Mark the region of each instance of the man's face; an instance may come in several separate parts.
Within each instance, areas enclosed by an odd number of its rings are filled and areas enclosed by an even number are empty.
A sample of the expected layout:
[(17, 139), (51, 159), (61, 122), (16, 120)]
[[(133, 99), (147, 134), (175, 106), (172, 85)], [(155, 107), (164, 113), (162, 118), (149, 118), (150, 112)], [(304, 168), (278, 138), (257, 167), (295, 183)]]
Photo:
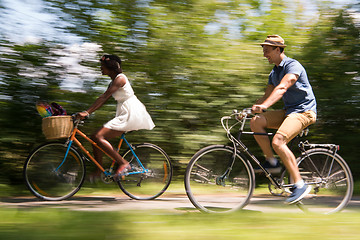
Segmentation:
[(263, 48), (263, 54), (265, 58), (267, 58), (270, 64), (275, 64), (277, 60), (279, 57), (279, 52), (277, 47), (270, 46), (266, 45), (264, 45)]

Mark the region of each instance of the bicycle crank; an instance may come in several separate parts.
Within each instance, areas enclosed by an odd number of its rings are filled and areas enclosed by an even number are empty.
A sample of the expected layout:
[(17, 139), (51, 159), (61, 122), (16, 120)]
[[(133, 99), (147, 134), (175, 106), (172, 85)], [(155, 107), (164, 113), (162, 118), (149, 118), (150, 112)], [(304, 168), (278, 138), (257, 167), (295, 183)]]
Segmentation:
[(225, 178), (222, 176), (218, 176), (220, 177), (216, 177), (216, 185), (218, 185), (225, 186)]
[[(104, 183), (108, 184), (114, 182), (112, 175), (113, 174), (110, 174), (106, 175), (103, 171), (101, 174), (101, 179)], [(107, 173), (111, 173), (108, 171), (110, 171), (109, 169), (105, 169), (106, 174)]]

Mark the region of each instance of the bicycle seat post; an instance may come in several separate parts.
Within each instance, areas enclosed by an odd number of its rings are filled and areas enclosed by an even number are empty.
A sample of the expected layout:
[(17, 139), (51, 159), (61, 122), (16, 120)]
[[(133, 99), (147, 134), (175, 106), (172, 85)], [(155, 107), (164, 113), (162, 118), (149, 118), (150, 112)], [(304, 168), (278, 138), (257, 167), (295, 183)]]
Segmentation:
[(120, 136), (120, 140), (118, 145), (117, 150), (119, 152), (122, 145), (123, 141), (125, 138), (125, 133), (124, 133)]

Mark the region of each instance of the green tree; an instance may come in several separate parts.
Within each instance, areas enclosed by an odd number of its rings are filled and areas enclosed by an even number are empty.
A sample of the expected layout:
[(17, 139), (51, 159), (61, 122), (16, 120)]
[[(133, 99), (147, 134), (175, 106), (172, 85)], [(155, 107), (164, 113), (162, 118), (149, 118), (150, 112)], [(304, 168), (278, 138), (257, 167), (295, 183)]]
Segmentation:
[(360, 32), (349, 13), (349, 9), (339, 10), (333, 10), (323, 9), (319, 22), (312, 32), (309, 41), (304, 47), (304, 53), (303, 58), (306, 63), (306, 67), (313, 84), (318, 103), (319, 119), (319, 129), (318, 133), (324, 134), (324, 140), (329, 140), (341, 145), (342, 149), (341, 153), (350, 164), (355, 176), (360, 170), (360, 165), (357, 160), (360, 156), (359, 143), (359, 127), (360, 113), (358, 110), (360, 107), (359, 83), (360, 75), (358, 70), (360, 67), (360, 51), (359, 36)]
[[(0, 120), (2, 131), (0, 155), (3, 178), (10, 178), (11, 182), (20, 182), (22, 163), (33, 146), (44, 140), (40, 133), (41, 118), (36, 114), (35, 105), (37, 100), (57, 101), (71, 113), (86, 109), (107, 86), (109, 80), (100, 76), (98, 58), (104, 53), (114, 53), (122, 57), (124, 70), (128, 76), (139, 99), (145, 103), (157, 126), (153, 131), (140, 131), (129, 134), (130, 140), (155, 142), (165, 149), (176, 163), (176, 172), (181, 178), (181, 170), (195, 152), (202, 146), (213, 143), (223, 143), (227, 140), (219, 122), (220, 117), (235, 109), (250, 106), (263, 92), (271, 66), (263, 59), (261, 48), (255, 43), (263, 41), (267, 34), (279, 33), (287, 40), (287, 53), (304, 64), (312, 81), (319, 104), (320, 123), (313, 130), (318, 139), (346, 145), (347, 160), (359, 171), (360, 167), (353, 163), (358, 158), (357, 141), (359, 116), (355, 110), (359, 107), (358, 83), (359, 79), (359, 30), (348, 13), (348, 7), (341, 11), (332, 10), (330, 15), (323, 9), (319, 18), (310, 18), (301, 2), (294, 0), (291, 5), (284, 1), (234, 0), (225, 1), (183, 0), (173, 2), (160, 0), (106, 0), (70, 1), (46, 0), (46, 9), (67, 24), (61, 29), (82, 39), (83, 43), (69, 47), (69, 43), (59, 41), (44, 41), (37, 44), (14, 44), (0, 35), (0, 105)], [(114, 115), (115, 101), (111, 102), (96, 112), (86, 125), (84, 132), (90, 133)], [(66, 87), (66, 79), (79, 80), (75, 87)], [(68, 62), (74, 54), (78, 58), (75, 67)], [(88, 51), (78, 49), (87, 44), (95, 47)], [(332, 129), (343, 129), (344, 134), (327, 130)]]

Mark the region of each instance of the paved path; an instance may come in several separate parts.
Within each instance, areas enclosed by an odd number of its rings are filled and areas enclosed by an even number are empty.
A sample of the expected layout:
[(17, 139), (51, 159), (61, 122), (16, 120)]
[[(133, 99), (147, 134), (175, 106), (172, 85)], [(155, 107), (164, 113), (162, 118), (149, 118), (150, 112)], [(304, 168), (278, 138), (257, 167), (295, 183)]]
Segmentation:
[[(4, 198), (0, 200), (0, 207), (15, 208), (34, 208), (38, 207), (59, 208), (63, 208), (78, 211), (113, 211), (136, 210), (165, 210), (171, 212), (182, 212), (197, 211), (188, 199), (186, 195), (178, 194), (167, 194), (155, 200), (145, 201), (132, 200), (125, 196), (120, 194), (117, 196), (86, 196), (76, 195), (67, 200), (61, 201), (43, 201), (31, 196), (27, 197)], [(250, 203), (244, 210), (266, 212), (300, 212), (302, 211), (295, 206), (288, 206), (283, 204), (283, 198), (279, 198), (268, 195), (260, 196), (259, 195), (253, 197)], [(360, 212), (360, 197), (354, 197), (345, 210), (345, 212), (353, 211)]]

